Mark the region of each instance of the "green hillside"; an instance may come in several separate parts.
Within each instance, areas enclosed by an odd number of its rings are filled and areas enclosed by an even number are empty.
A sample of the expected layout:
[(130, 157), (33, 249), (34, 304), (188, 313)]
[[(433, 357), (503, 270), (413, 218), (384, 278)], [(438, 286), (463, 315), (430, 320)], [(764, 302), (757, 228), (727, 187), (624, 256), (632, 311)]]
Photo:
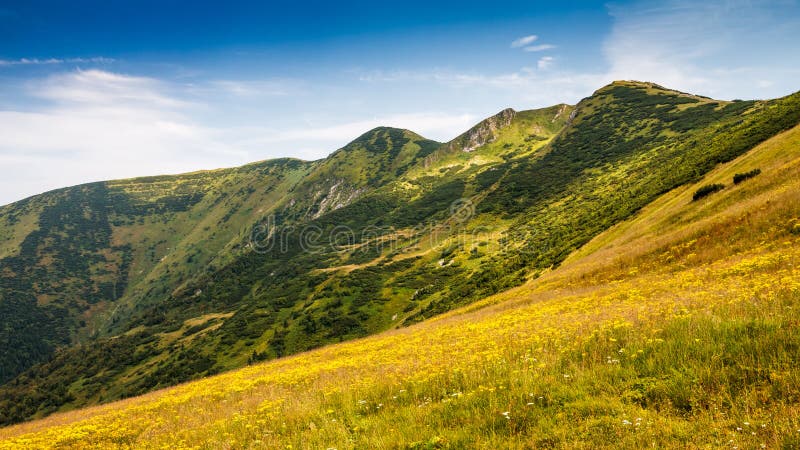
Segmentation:
[(377, 127), (321, 161), (273, 160), (232, 169), (89, 184), (47, 193), (0, 208), (0, 344), (6, 349), (0, 364), (0, 423), (11, 423), (65, 409), (122, 398), (226, 370), (418, 322), (526, 282), (552, 270), (596, 236), (627, 219), (668, 191), (698, 180), (720, 164), (735, 159), (762, 142), (800, 123), (800, 94), (770, 101), (724, 102), (673, 91), (650, 83), (614, 82), (574, 106), (562, 105), (531, 111), (504, 110), (446, 144), (435, 143), (406, 130)]

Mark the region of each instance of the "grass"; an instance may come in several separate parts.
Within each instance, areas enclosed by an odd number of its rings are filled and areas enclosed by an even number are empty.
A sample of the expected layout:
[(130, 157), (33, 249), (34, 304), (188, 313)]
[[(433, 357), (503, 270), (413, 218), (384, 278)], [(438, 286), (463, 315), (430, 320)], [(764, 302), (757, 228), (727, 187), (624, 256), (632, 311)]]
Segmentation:
[[(800, 289), (795, 272), (787, 273), (796, 283), (787, 287), (767, 273), (746, 275), (761, 289), (711, 294), (695, 287), (697, 272), (680, 273), (680, 290), (673, 289), (674, 277), (642, 277), (615, 285), (563, 293), (515, 293), (512, 301), (464, 315), (456, 315), (408, 329), (246, 369), (124, 402), (59, 416), (1, 431), (0, 437), (36, 429), (40, 432), (7, 442), (8, 446), (116, 446), (157, 447), (182, 442), (188, 447), (273, 448), (290, 444), (298, 448), (387, 448), (439, 441), (455, 447), (536, 446), (557, 445), (578, 446), (615, 445), (621, 448), (707, 443), (718, 447), (732, 438), (740, 444), (781, 444), (797, 422), (797, 373), (791, 369), (799, 347), (796, 318), (790, 314), (800, 306)], [(753, 424), (756, 437), (735, 430), (746, 422)], [(737, 286), (744, 277), (731, 276), (726, 282)]]
[[(602, 234), (560, 267), (525, 285), (417, 325), (264, 363), (120, 402), (62, 414), (0, 430), (0, 448), (651, 448), (797, 448), (800, 444), (800, 375), (794, 366), (800, 358), (800, 240), (790, 225), (800, 218), (800, 185), (795, 177), (800, 166), (800, 127), (771, 139), (740, 158), (719, 167), (697, 182), (669, 192), (628, 221)], [(725, 179), (754, 165), (763, 169), (761, 175), (700, 202), (690, 201), (696, 187)]]

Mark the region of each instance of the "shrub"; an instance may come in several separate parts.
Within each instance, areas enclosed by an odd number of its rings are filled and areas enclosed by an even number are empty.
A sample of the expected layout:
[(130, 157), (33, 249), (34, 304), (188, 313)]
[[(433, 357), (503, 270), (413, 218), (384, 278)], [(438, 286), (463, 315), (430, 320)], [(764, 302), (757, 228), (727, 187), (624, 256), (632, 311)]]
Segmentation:
[(761, 170), (757, 168), (748, 172), (735, 174), (733, 178), (733, 183), (738, 184), (748, 179), (756, 176), (760, 174)]
[(705, 197), (711, 194), (721, 190), (725, 187), (723, 184), (709, 184), (711, 185), (706, 185), (699, 188), (693, 195), (693, 201), (696, 201)]
[(795, 219), (789, 222), (789, 229), (791, 233), (796, 235), (800, 235), (800, 219)]

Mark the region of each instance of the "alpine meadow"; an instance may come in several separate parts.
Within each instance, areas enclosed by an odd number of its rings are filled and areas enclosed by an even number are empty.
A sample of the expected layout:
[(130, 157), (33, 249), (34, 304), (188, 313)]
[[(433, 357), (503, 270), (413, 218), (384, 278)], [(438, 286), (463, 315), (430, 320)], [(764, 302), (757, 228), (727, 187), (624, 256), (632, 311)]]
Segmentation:
[[(363, 2), (298, 6), (263, 3), (139, 5), (76, 4), (74, 9), (38, 0), (0, 7), (0, 151), (0, 216), (0, 449), (718, 449), (799, 449), (800, 441), (800, 101), (796, 62), (777, 63), (776, 53), (790, 53), (800, 18), (796, 5), (749, 2), (701, 5), (625, 0), (618, 5), (535, 6), (513, 2), (494, 12), (484, 5), (407, 5), (392, 16)], [(774, 93), (756, 100), (732, 100), (740, 92)], [(519, 71), (503, 72), (522, 58), (535, 58)], [(506, 55), (489, 45), (502, 37)], [(296, 148), (272, 159), (271, 149)], [(608, 66), (601, 76), (583, 66)]]

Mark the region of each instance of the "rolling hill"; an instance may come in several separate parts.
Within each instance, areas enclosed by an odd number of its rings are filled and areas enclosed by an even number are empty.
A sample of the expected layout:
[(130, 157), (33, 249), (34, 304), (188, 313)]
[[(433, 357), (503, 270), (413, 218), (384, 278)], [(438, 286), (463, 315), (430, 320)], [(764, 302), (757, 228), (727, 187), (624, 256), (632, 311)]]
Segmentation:
[[(42, 194), (0, 209), (0, 341), (7, 350), (0, 363), (0, 423), (6, 424), (130, 396), (248, 365), (254, 366), (126, 401), (0, 430), (10, 445), (97, 445), (146, 447), (184, 440), (187, 446), (236, 441), (242, 448), (284, 444), (339, 447), (464, 446), (476, 435), (480, 445), (557, 446), (583, 441), (628, 446), (690, 442), (694, 433), (712, 445), (731, 439), (764, 439), (774, 446), (793, 442), (783, 435), (797, 424), (795, 376), (787, 366), (796, 355), (797, 277), (792, 263), (796, 246), (799, 94), (768, 101), (724, 102), (670, 90), (651, 83), (614, 82), (578, 103), (528, 111), (503, 110), (448, 143), (436, 143), (407, 130), (378, 127), (320, 161), (272, 160), (233, 169), (89, 184)], [(766, 426), (748, 436), (730, 424), (747, 414), (748, 423)], [(701, 186), (724, 185), (723, 189), (695, 202), (691, 197)], [(761, 172), (734, 185), (733, 175)]]

